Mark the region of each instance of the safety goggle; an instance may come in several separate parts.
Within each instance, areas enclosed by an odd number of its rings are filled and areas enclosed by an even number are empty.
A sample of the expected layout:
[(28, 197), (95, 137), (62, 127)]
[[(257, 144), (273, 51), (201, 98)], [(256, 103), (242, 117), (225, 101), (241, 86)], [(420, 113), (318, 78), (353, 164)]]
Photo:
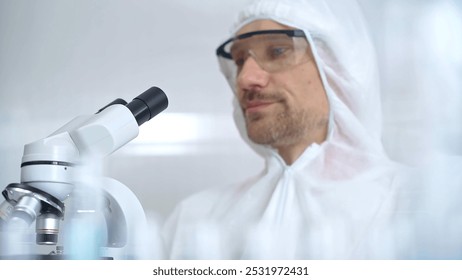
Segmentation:
[(312, 59), (311, 49), (305, 34), (302, 30), (262, 30), (239, 35), (228, 40), (218, 47), (216, 51), (223, 72), (226, 77), (234, 83), (235, 79), (242, 69), (247, 59), (251, 56), (261, 68), (270, 73), (274, 73), (285, 70), (308, 61)]

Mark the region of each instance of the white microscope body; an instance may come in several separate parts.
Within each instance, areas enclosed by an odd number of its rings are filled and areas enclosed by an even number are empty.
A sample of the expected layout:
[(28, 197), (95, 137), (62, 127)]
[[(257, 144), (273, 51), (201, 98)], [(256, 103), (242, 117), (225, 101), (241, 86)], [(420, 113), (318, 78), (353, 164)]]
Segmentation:
[[(21, 168), (21, 183), (8, 185), (2, 193), (5, 200), (0, 206), (0, 214), (1, 230), (9, 236), (16, 236), (20, 230), (29, 227), (34, 221), (36, 226), (36, 243), (40, 245), (57, 245), (60, 232), (60, 221), (65, 219), (60, 249), (60, 258), (79, 259), (97, 259), (101, 258), (122, 259), (141, 259), (149, 257), (145, 244), (148, 227), (144, 211), (137, 197), (123, 184), (111, 178), (101, 176), (100, 167), (102, 159), (120, 148), (135, 138), (139, 132), (139, 126), (167, 108), (168, 100), (163, 91), (156, 87), (152, 87), (128, 103), (120, 99), (116, 100), (93, 115), (77, 117), (44, 139), (25, 145)], [(15, 258), (24, 251), (4, 250), (0, 246), (0, 257)], [(8, 242), (8, 248), (14, 248), (14, 241), (23, 242), (14, 238)], [(32, 256), (22, 256), (26, 258), (36, 258)]]

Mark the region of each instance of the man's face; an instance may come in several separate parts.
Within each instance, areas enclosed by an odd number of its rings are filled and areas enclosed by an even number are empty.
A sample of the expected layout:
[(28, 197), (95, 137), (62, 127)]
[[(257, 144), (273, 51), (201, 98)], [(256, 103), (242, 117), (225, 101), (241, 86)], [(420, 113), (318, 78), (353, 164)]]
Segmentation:
[[(278, 149), (290, 146), (302, 145), (306, 146), (314, 142), (320, 143), (324, 141), (326, 137), (329, 111), (328, 101), (315, 63), (312, 57), (301, 64), (276, 72), (269, 73), (261, 68), (252, 56), (248, 56), (237, 74), (236, 81), (236, 93), (246, 121), (247, 132), (250, 139), (257, 144), (269, 145)], [(285, 26), (270, 20), (257, 20), (246, 25), (238, 31), (237, 35), (255, 31), (277, 29), (291, 29)], [(312, 56), (308, 52), (306, 56)]]

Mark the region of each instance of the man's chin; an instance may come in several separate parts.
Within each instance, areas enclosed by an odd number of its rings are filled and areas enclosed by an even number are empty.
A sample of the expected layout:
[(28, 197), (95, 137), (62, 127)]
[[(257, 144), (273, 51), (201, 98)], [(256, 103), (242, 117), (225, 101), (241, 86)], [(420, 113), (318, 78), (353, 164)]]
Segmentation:
[(263, 145), (271, 145), (274, 141), (274, 140), (268, 132), (271, 130), (267, 127), (263, 125), (262, 126), (258, 126), (254, 124), (247, 127), (247, 135), (248, 137), (253, 143)]

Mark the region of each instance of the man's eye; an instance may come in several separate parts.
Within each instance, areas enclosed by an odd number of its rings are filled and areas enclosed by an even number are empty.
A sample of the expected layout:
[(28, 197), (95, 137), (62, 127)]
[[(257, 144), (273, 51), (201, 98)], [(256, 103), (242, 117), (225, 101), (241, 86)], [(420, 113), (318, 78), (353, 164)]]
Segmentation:
[(267, 54), (268, 58), (273, 59), (278, 59), (283, 57), (286, 56), (290, 49), (288, 47), (282, 46), (274, 46), (269, 48), (268, 49)]
[(243, 52), (240, 52), (232, 54), (232, 58), (234, 62), (237, 67), (242, 67), (245, 62), (246, 58), (246, 57)]
[(245, 61), (246, 60), (242, 57), (235, 59), (234, 60), (234, 61), (236, 65), (236, 66), (241, 67), (242, 67)]

